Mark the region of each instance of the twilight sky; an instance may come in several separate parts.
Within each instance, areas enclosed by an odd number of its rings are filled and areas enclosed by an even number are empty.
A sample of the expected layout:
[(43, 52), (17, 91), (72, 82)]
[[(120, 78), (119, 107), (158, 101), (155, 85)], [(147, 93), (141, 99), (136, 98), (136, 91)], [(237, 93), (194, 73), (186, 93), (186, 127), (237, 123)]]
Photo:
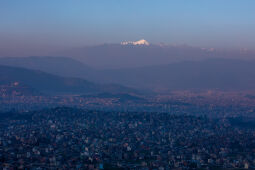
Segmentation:
[(205, 47), (231, 47), (255, 49), (255, 0), (161, 0), (0, 0), (0, 51), (21, 51), (42, 49), (46, 51), (66, 47), (73, 47), (105, 43), (118, 43), (125, 40), (137, 40), (143, 38), (152, 43), (156, 43), (163, 42), (169, 44), (174, 43)]

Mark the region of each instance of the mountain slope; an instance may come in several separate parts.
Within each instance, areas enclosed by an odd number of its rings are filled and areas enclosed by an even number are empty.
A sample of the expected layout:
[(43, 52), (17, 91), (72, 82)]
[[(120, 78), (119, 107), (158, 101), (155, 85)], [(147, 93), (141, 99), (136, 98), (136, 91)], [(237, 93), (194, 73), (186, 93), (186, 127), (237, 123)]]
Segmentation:
[(0, 64), (3, 65), (16, 67), (20, 67), (29, 69), (38, 70), (49, 73), (62, 76), (75, 77), (83, 77), (90, 73), (93, 70), (90, 67), (76, 60), (66, 57), (59, 57), (39, 56), (41, 57), (38, 56), (34, 57), (8, 57), (0, 58)]
[(32, 88), (21, 84), (17, 82), (15, 82), (11, 84), (4, 84), (0, 85), (0, 97), (17, 96), (34, 96), (43, 95), (43, 94)]
[(92, 94), (104, 92), (134, 92), (135, 90), (121, 86), (117, 85), (101, 85), (90, 82), (82, 79), (74, 78), (63, 77), (57, 76), (40, 71), (32, 70), (21, 68), (6, 66), (0, 66), (0, 85), (11, 84), (15, 82), (20, 83), (40, 91), (47, 94)]

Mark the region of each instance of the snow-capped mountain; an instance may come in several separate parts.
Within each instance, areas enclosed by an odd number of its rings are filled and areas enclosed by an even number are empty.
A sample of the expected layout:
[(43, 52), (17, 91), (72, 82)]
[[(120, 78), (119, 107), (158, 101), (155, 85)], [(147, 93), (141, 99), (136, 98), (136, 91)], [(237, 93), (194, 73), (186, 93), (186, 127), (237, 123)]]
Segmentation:
[(151, 44), (149, 42), (143, 39), (142, 39), (138, 41), (129, 41), (121, 42), (121, 45), (144, 45), (148, 46)]
[(72, 57), (80, 61), (89, 66), (101, 69), (125, 68), (129, 68), (149, 66), (156, 65), (169, 64), (178, 62), (183, 61), (193, 61), (202, 60), (210, 58), (219, 58), (219, 56), (225, 58), (254, 58), (254, 54), (247, 52), (232, 51), (220, 50), (212, 48), (207, 48), (195, 47), (183, 44), (166, 44), (162, 43), (158, 44), (153, 43), (149, 43), (143, 39), (141, 40), (132, 42), (132, 41), (123, 42), (118, 44), (104, 44), (93, 46), (87, 46), (79, 48), (68, 49), (62, 52), (54, 53), (53, 56), (61, 56)]

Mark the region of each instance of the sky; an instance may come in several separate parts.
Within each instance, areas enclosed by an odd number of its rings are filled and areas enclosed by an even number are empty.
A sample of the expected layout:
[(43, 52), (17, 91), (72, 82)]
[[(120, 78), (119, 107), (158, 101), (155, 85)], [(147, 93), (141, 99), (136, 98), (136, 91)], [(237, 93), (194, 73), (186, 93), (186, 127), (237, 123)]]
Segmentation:
[(255, 0), (142, 0), (0, 0), (0, 51), (55, 50), (63, 48), (76, 47), (106, 43), (118, 43), (122, 41), (145, 39), (152, 43), (181, 44), (204, 47), (239, 48), (255, 49)]

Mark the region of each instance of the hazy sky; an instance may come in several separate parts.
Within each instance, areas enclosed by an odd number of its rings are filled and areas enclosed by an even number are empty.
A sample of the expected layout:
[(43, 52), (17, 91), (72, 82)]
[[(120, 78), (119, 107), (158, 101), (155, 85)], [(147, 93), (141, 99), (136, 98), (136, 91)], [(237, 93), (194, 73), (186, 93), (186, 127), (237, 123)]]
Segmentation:
[(0, 50), (5, 50), (9, 49), (13, 50), (33, 48), (34, 49), (46, 49), (61, 47), (68, 47), (83, 46), (92, 44), (109, 43), (116, 43), (126, 40), (137, 40), (143, 38), (152, 43), (183, 43), (196, 46), (209, 47), (234, 47), (251, 48), (255, 49), (255, 0), (143, 0), (0, 0)]

